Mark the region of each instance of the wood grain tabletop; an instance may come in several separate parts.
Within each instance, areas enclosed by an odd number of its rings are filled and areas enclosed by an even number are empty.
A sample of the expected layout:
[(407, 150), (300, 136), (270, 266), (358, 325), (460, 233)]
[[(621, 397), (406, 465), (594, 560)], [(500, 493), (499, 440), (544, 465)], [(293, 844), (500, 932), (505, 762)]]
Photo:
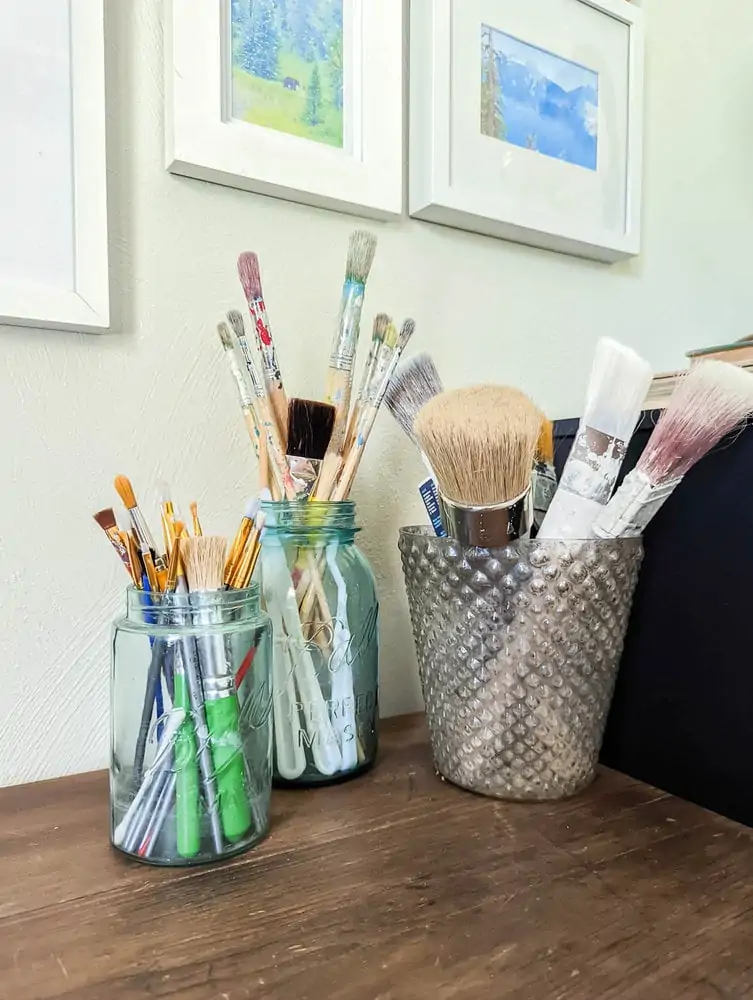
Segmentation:
[(454, 787), (435, 776), (422, 719), (414, 715), (386, 723), (378, 765), (368, 776), (329, 789), (275, 793), (272, 832), (266, 842), (244, 856), (214, 867), (165, 870), (132, 863), (110, 848), (107, 833), (107, 780), (103, 772), (0, 790), (0, 997), (4, 1000), (138, 1000), (155, 997), (185, 1000), (607, 1000), (742, 1000), (753, 997), (753, 831), (613, 772), (603, 771), (588, 791), (562, 804), (519, 805), (479, 797)]

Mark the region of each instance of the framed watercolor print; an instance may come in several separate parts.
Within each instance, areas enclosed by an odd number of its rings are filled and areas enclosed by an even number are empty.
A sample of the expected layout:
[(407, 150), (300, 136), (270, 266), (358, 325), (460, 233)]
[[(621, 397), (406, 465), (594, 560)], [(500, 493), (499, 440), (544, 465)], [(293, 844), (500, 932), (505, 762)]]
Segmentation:
[(107, 330), (110, 324), (107, 219), (103, 0), (36, 0), (32, 3), (0, 3), (0, 132), (3, 138), (3, 154), (0, 158), (0, 215), (7, 238), (0, 241), (0, 324), (94, 331)]
[(411, 68), (410, 213), (414, 217), (553, 250), (610, 262), (640, 253), (643, 74), (643, 22), (641, 8), (627, 0), (411, 0)]
[(177, 173), (326, 208), (381, 217), (400, 216), (403, 198), (403, 31), (402, 0), (225, 0), (169, 0), (166, 19), (167, 169)]

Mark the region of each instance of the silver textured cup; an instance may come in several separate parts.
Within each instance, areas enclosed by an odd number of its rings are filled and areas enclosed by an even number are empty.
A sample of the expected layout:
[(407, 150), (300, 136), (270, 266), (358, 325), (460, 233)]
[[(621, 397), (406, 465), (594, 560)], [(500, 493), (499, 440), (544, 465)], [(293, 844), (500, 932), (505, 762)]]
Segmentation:
[(401, 528), (399, 542), (434, 759), (439, 772), (452, 782), (481, 794), (519, 800), (559, 799), (576, 793), (593, 780), (614, 687), (643, 550), (641, 539), (562, 541), (519, 541), (503, 549), (466, 548), (453, 539), (435, 537), (427, 527)]

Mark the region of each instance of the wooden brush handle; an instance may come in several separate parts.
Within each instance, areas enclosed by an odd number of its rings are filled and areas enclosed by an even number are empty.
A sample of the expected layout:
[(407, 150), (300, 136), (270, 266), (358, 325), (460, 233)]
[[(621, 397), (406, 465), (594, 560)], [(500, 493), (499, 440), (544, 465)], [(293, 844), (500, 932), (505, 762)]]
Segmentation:
[(245, 407), (243, 409), (244, 417), (249, 435), (253, 446), (256, 457), (260, 462), (260, 439), (261, 437), (254, 413), (252, 409)]
[(266, 443), (273, 477), (286, 500), (296, 500), (296, 489), (285, 456), (270, 405), (267, 397), (256, 397), (255, 408), (258, 423), (266, 430)]
[(325, 455), (311, 499), (318, 501), (327, 501), (331, 499), (331, 494), (335, 487), (342, 462), (340, 455), (336, 452), (329, 452)]
[(326, 401), (335, 407), (336, 412), (334, 425), (329, 447), (329, 451), (339, 453), (343, 444), (347, 427), (352, 387), (352, 371), (330, 368), (328, 378), (326, 394)]
[(271, 410), (284, 455), (286, 450), (287, 440), (288, 401), (281, 382), (271, 381), (271, 379), (268, 383), (265, 376), (265, 383), (269, 400), (271, 405)]

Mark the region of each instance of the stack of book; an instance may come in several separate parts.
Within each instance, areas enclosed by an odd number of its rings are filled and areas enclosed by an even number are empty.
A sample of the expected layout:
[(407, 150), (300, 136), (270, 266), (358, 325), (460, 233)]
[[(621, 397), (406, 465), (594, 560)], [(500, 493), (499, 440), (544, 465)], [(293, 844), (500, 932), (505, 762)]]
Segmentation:
[[(689, 351), (686, 355), (690, 360), (691, 366), (701, 360), (716, 359), (732, 363), (753, 371), (753, 336), (730, 344), (721, 345)], [(662, 373), (655, 376), (649, 388), (645, 405), (645, 409), (661, 409), (666, 405), (679, 380), (686, 372), (679, 370), (674, 372)]]

